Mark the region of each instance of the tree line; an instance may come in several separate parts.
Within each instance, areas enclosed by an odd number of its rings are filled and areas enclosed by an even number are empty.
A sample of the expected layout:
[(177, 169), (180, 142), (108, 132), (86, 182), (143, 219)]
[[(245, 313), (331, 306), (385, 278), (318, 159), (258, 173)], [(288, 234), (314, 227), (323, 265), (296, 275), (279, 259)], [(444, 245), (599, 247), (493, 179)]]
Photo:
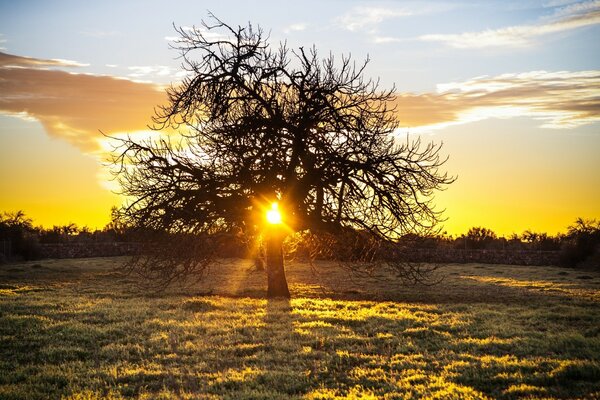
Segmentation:
[[(401, 237), (397, 242), (398, 246), (407, 248), (485, 250), (527, 251), (559, 251), (563, 265), (574, 266), (581, 264), (598, 266), (600, 259), (600, 220), (577, 218), (564, 233), (551, 234), (527, 230), (520, 234), (514, 233), (508, 236), (499, 236), (493, 230), (483, 227), (472, 227), (465, 233), (458, 235), (450, 235), (445, 232), (430, 235), (408, 234)], [(129, 242), (138, 240), (138, 235), (135, 228), (126, 225), (113, 210), (111, 221), (101, 229), (91, 229), (86, 226), (81, 227), (73, 223), (45, 228), (35, 224), (22, 210), (14, 212), (0, 212), (0, 242), (4, 242), (0, 249), (0, 259), (6, 261), (8, 254), (8, 243), (10, 243), (10, 253), (15, 259), (33, 260), (41, 257), (41, 245), (58, 243)], [(225, 249), (219, 253), (239, 256), (245, 256), (251, 252), (247, 243), (240, 243), (239, 237), (233, 236), (220, 238), (219, 245)], [(298, 252), (298, 248), (308, 247), (308, 239), (300, 234), (286, 241), (286, 253)], [(322, 251), (318, 258), (328, 258), (326, 252)], [(354, 242), (355, 250), (365, 246)], [(332, 248), (327, 252), (343, 250)]]
[(132, 240), (131, 229), (125, 227), (114, 217), (103, 229), (92, 229), (86, 226), (81, 227), (74, 223), (70, 223), (62, 225), (55, 225), (49, 228), (45, 228), (40, 225), (34, 225), (34, 221), (21, 210), (13, 212), (0, 212), (0, 261), (5, 261), (9, 258), (16, 259), (30, 260), (39, 259), (42, 255), (42, 244), (70, 243), (105, 242), (126, 242)]

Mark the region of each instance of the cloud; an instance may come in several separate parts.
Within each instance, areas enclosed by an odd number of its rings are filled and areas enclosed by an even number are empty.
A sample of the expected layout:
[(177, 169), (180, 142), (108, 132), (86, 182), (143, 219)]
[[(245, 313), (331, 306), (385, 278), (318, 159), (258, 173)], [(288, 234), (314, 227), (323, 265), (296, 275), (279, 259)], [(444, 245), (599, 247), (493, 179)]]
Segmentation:
[(405, 41), (406, 39), (388, 36), (377, 36), (377, 35), (373, 37), (373, 42), (377, 44), (393, 43)]
[(379, 7), (366, 7), (356, 7), (344, 14), (336, 18), (336, 22), (345, 29), (352, 31), (374, 31), (377, 24), (382, 22), (387, 19), (408, 16), (413, 14), (409, 11), (401, 9), (394, 9)]
[(288, 34), (292, 32), (297, 32), (306, 30), (308, 26), (306, 23), (296, 23), (288, 26), (284, 29), (284, 33)]
[[(198, 27), (194, 25), (195, 26), (182, 26), (181, 29), (186, 32), (202, 36), (207, 40), (212, 41), (229, 40), (230, 38), (225, 34), (218, 31), (218, 29), (209, 29), (208, 27), (202, 26)], [(165, 40), (174, 44), (186, 42), (181, 36), (165, 36), (164, 38)]]
[(89, 154), (100, 150), (99, 141), (104, 137), (99, 133), (101, 129), (104, 133), (131, 132), (146, 129), (155, 106), (165, 103), (166, 98), (162, 88), (156, 85), (133, 82), (127, 79), (87, 74), (79, 74), (47, 67), (71, 67), (81, 64), (64, 60), (45, 60), (0, 53), (0, 112), (39, 120), (49, 135), (66, 140)]
[[(167, 99), (162, 88), (155, 84), (141, 83), (122, 78), (75, 73), (47, 67), (69, 67), (79, 64), (63, 60), (45, 60), (0, 53), (0, 112), (40, 121), (49, 135), (68, 141), (87, 153), (101, 152), (102, 131), (109, 134), (133, 133), (146, 130), (156, 105), (165, 104)], [(570, 128), (600, 122), (600, 71), (558, 72), (533, 71), (526, 73), (479, 77), (464, 81), (440, 84), (435, 92), (418, 94), (412, 93), (399, 93), (395, 99), (396, 111), (403, 127), (408, 127), (413, 131), (426, 131), (488, 118), (530, 117), (539, 120), (544, 128)]]
[(493, 29), (477, 32), (468, 32), (457, 34), (431, 34), (419, 36), (419, 40), (441, 42), (455, 48), (475, 48), (502, 47), (525, 47), (533, 44), (535, 38), (551, 34), (568, 31), (600, 23), (600, 1), (594, 1), (572, 4), (557, 9), (552, 16), (541, 19), (537, 24), (512, 26), (498, 29)]
[(490, 118), (530, 117), (542, 121), (541, 126), (547, 128), (572, 128), (593, 123), (600, 122), (600, 71), (558, 72), (535, 71), (519, 74), (505, 74), (493, 77), (479, 77), (463, 82), (455, 82), (438, 85), (436, 93), (413, 94), (407, 93), (399, 94), (395, 101), (397, 112), (403, 126), (425, 130), (440, 128), (450, 125), (463, 123)]
[(8, 40), (4, 39), (4, 35), (2, 34), (0, 34), (0, 50), (6, 50), (6, 48), (2, 45), (7, 42), (7, 41)]
[(39, 69), (51, 67), (82, 67), (89, 66), (89, 64), (80, 63), (75, 61), (60, 59), (42, 59), (18, 56), (0, 52), (0, 68), (6, 69), (9, 68), (35, 68)]
[(337, 26), (353, 32), (360, 32), (365, 33), (368, 39), (375, 44), (381, 44), (399, 42), (404, 41), (409, 39), (400, 38), (381, 33), (380, 24), (387, 20), (398, 18), (409, 17), (437, 13), (465, 6), (458, 3), (427, 1), (419, 1), (417, 2), (402, 2), (403, 7), (360, 6), (354, 7), (345, 13), (335, 18), (334, 21)]
[(178, 71), (171, 67), (162, 65), (153, 65), (151, 66), (134, 66), (128, 67), (128, 70), (132, 71), (128, 76), (135, 78), (145, 77), (152, 76), (157, 76), (161, 77), (174, 75)]
[(549, 8), (553, 8), (555, 7), (569, 5), (575, 3), (577, 3), (581, 0), (550, 0), (543, 4), (543, 7)]

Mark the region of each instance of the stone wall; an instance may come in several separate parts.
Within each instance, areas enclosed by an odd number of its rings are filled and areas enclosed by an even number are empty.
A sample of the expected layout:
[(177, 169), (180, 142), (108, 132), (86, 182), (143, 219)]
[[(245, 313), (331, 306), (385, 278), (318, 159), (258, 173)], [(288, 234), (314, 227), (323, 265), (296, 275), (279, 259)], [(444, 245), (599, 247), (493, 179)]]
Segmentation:
[[(559, 265), (559, 251), (507, 250), (484, 250), (443, 248), (435, 249), (413, 248), (406, 251), (404, 255), (407, 261), (416, 262), (445, 263), (476, 263), (522, 265)], [(121, 256), (133, 254), (137, 247), (137, 243), (107, 242), (91, 242), (87, 243), (41, 244), (43, 258), (75, 258), (98, 257)]]
[(41, 253), (43, 258), (77, 258), (100, 257), (122, 256), (132, 254), (137, 247), (137, 243), (111, 242), (89, 242), (85, 243), (63, 243), (41, 244)]
[(425, 249), (416, 248), (405, 251), (406, 261), (419, 262), (446, 263), (474, 263), (497, 264), (522, 265), (558, 265), (559, 261), (559, 251), (514, 250), (486, 250), (464, 249), (452, 249), (448, 248), (434, 249)]

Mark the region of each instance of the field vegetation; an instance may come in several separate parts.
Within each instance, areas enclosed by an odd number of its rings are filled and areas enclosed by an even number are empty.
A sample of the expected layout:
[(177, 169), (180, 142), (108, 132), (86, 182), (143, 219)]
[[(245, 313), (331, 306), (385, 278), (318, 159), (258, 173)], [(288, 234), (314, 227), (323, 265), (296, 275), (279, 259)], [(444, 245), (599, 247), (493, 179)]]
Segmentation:
[(133, 278), (123, 277), (113, 269), (123, 258), (71, 259), (6, 264), (0, 267), (0, 399), (190, 398), (270, 399), (411, 398), (511, 399), (516, 398), (599, 398), (600, 388), (600, 273), (555, 267), (526, 267), (474, 264), (445, 266), (437, 271), (445, 280), (436, 286), (399, 287), (382, 275), (355, 281), (334, 263), (318, 262), (316, 271), (301, 262), (288, 262), (288, 277), (293, 300), (265, 300), (266, 278), (246, 260), (228, 259), (213, 265), (208, 280), (192, 287), (174, 288), (160, 294), (136, 290)]

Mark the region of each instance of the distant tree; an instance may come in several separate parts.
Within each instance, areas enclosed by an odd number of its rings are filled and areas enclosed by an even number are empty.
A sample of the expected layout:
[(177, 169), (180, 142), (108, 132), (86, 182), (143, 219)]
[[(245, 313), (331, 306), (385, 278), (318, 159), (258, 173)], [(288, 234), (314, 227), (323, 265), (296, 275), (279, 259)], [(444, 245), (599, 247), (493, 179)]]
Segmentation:
[(497, 235), (491, 230), (487, 228), (481, 227), (473, 227), (469, 229), (466, 235), (462, 235), (460, 239), (463, 241), (466, 248), (475, 249), (484, 249), (497, 240)]
[(578, 218), (573, 225), (569, 226), (561, 248), (560, 259), (562, 264), (568, 266), (576, 266), (583, 263), (591, 264), (591, 267), (600, 268), (600, 221), (593, 219), (588, 219)]
[(117, 207), (113, 206), (110, 212), (110, 221), (104, 227), (101, 232), (98, 232), (98, 236), (100, 236), (111, 241), (120, 241), (131, 240), (130, 236), (131, 227), (127, 225), (126, 221), (124, 219), (121, 215)]
[(560, 247), (560, 236), (553, 237), (544, 232), (538, 233), (528, 230), (526, 230), (521, 237), (523, 241), (524, 241), (537, 250), (545, 250), (543, 251), (558, 250)]
[(29, 260), (39, 258), (41, 254), (37, 234), (37, 230), (33, 227), (31, 219), (27, 217), (23, 211), (20, 210), (15, 212), (4, 212), (0, 214), (0, 240), (2, 243), (0, 250), (5, 258), (17, 256)]
[(508, 238), (506, 244), (506, 249), (511, 250), (521, 250), (524, 248), (524, 244), (522, 240), (522, 236), (519, 235), (515, 233), (512, 233)]
[[(157, 108), (154, 129), (178, 129), (184, 135), (182, 140), (165, 138), (142, 141), (121, 138), (113, 160), (123, 193), (132, 200), (119, 211), (123, 220), (152, 236), (148, 252), (129, 263), (130, 270), (150, 279), (166, 282), (204, 272), (220, 236), (254, 237), (261, 233), (265, 212), (277, 201), (286, 227), (267, 229), (266, 248), (269, 297), (290, 297), (283, 266), (282, 238), (289, 233), (302, 232), (321, 243), (354, 243), (348, 236), (367, 238), (362, 243), (392, 242), (408, 232), (428, 232), (435, 228), (440, 216), (432, 204), (432, 194), (454, 180), (439, 170), (446, 160), (439, 156), (440, 146), (397, 138), (398, 121), (391, 105), (394, 89), (380, 90), (377, 82), (363, 77), (368, 60), (359, 65), (346, 56), (337, 62), (333, 55), (320, 59), (315, 48), (290, 50), (282, 43), (277, 49), (270, 46), (262, 30), (251, 26), (233, 28), (211, 15), (210, 22), (203, 22), (199, 28), (175, 28), (180, 37), (173, 46), (179, 53), (187, 76), (181, 85), (168, 89), (168, 104)], [(399, 274), (419, 276), (398, 263), (396, 267)], [(373, 252), (366, 251), (362, 256), (372, 258)]]
[(600, 221), (593, 219), (586, 219), (579, 217), (581, 218), (577, 218), (574, 224), (569, 226), (567, 230), (567, 236), (572, 237), (583, 236), (581, 235), (593, 236), (598, 234), (600, 230)]
[(40, 241), (43, 243), (60, 243), (70, 241), (74, 239), (79, 232), (78, 226), (74, 223), (70, 223), (65, 225), (55, 225), (51, 228), (47, 229), (40, 229), (39, 232)]

